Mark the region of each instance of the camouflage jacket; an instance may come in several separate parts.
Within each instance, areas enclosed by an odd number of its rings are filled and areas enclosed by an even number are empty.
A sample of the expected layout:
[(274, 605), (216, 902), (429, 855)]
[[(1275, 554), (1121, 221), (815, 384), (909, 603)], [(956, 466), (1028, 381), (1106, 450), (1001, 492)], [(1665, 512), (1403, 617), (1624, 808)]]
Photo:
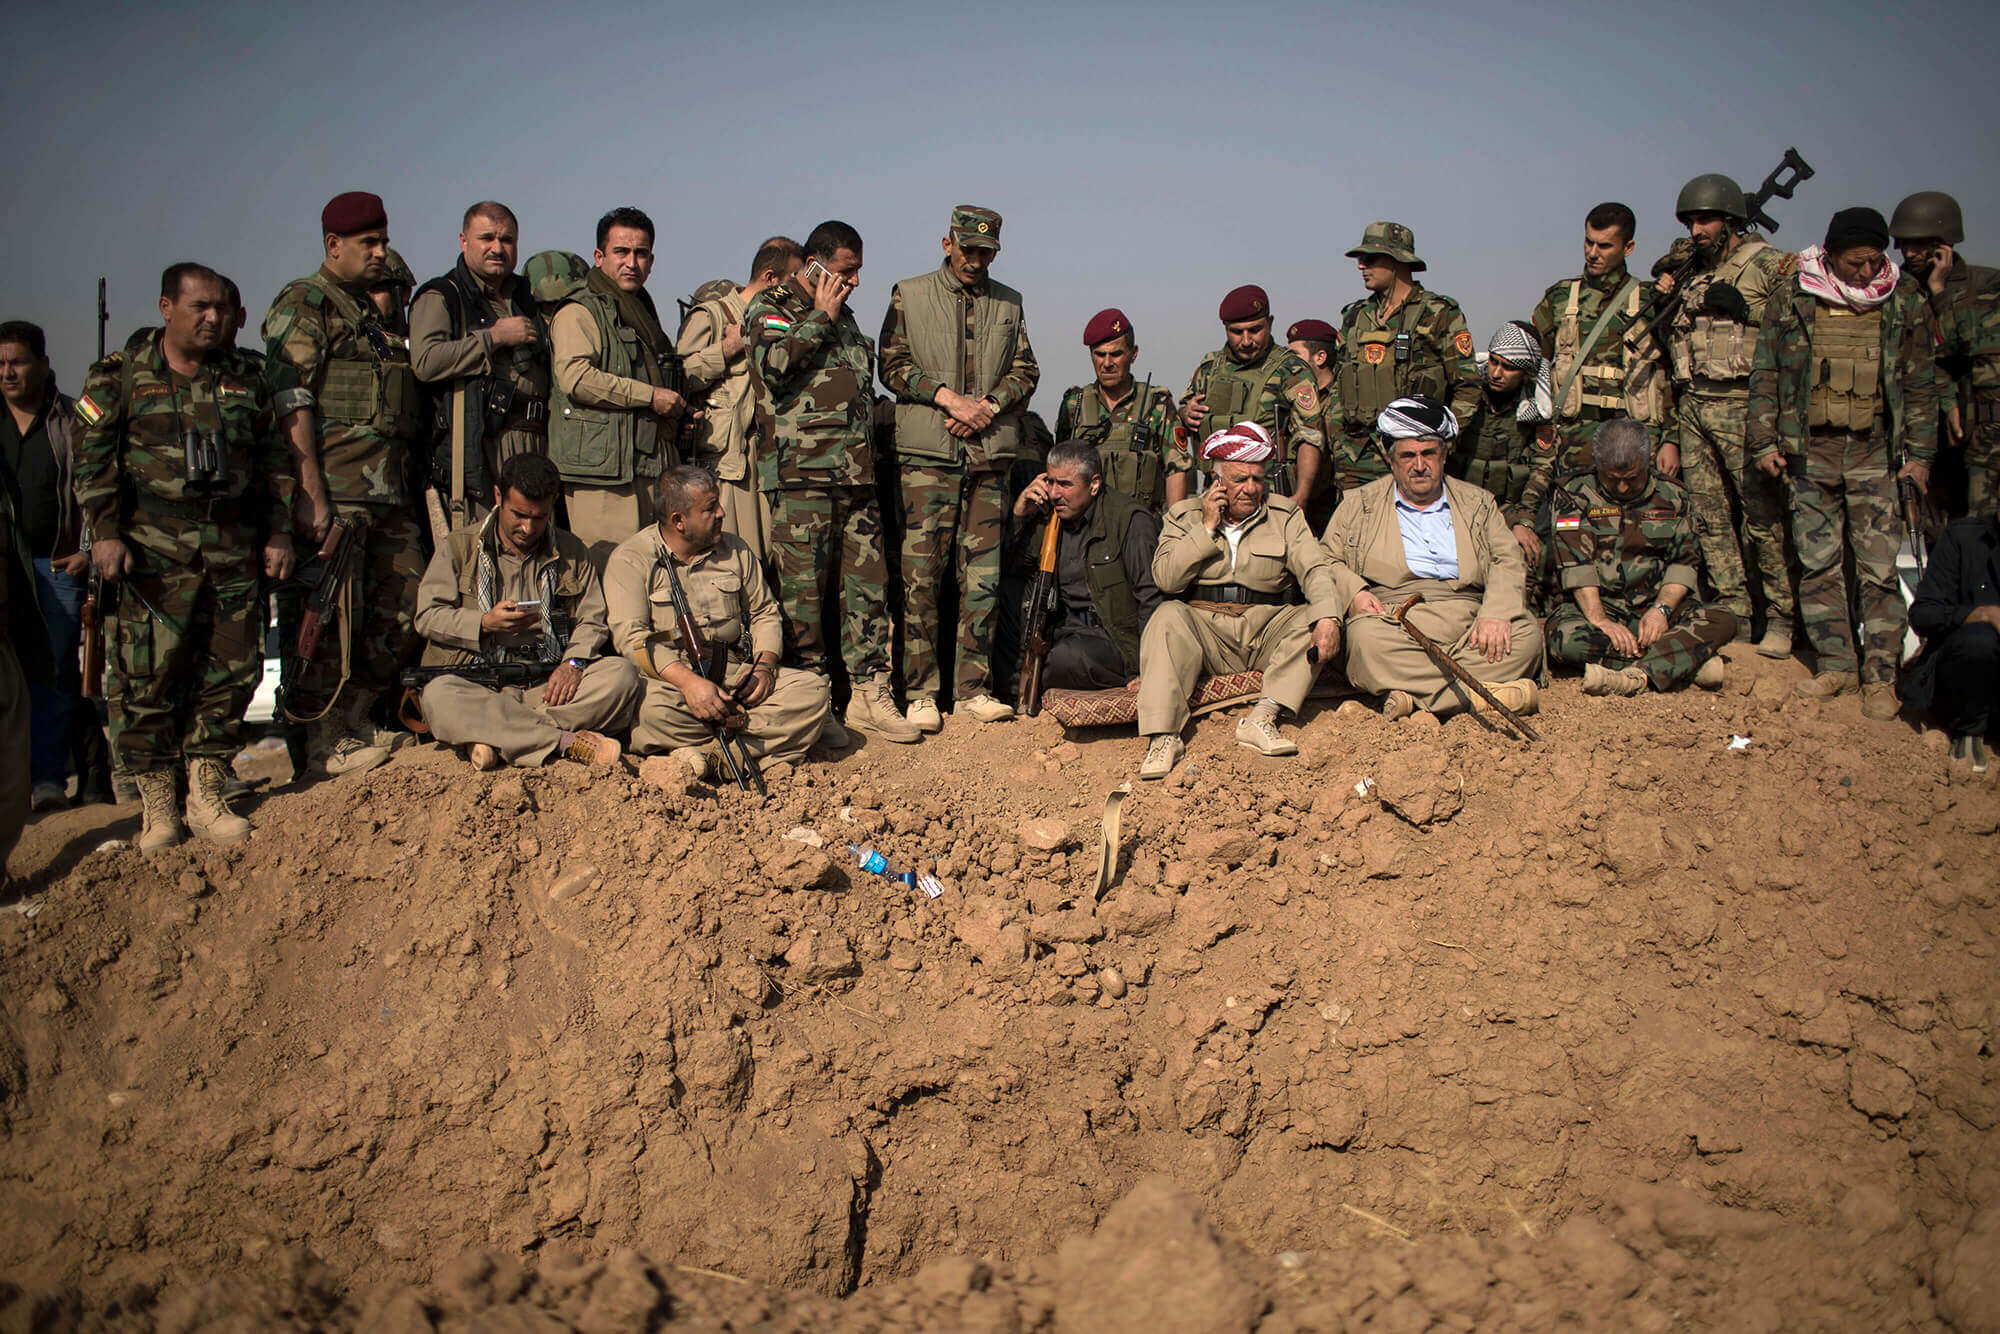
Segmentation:
[(1550, 422), (1521, 422), (1516, 415), (1519, 392), (1496, 404), (1482, 391), (1471, 417), (1461, 421), (1460, 433), (1447, 458), (1447, 472), (1488, 490), (1500, 501), (1504, 517), (1510, 526), (1534, 526), (1536, 508), (1548, 491), (1545, 484), (1533, 507), (1523, 503), (1530, 480), (1546, 469), (1552, 476), (1558, 438)]
[(1079, 438), (1098, 448), (1109, 484), (1133, 496), (1157, 514), (1164, 506), (1164, 481), (1167, 476), (1190, 470), (1192, 458), (1175, 433), (1175, 405), (1170, 391), (1155, 384), (1143, 415), (1147, 446), (1143, 456), (1132, 448), (1135, 411), (1143, 384), (1136, 380), (1118, 405), (1108, 407), (1096, 382), (1068, 388), (1060, 401), (1053, 437), (1059, 442)]
[[(1978, 404), (1983, 418), (2000, 421), (2000, 270), (1969, 264), (1956, 255), (1943, 294), (1925, 293), (1937, 324), (1938, 412), (1941, 420), (1955, 407), (1965, 411)], [(1970, 434), (1973, 422), (1966, 420), (1963, 428)]]
[[(1819, 300), (1804, 290), (1795, 274), (1770, 302), (1759, 337), (1750, 384), (1746, 443), (1752, 460), (1776, 452), (1803, 456), (1809, 435), (1808, 410), (1814, 364), (1813, 333)], [(1905, 275), (1881, 309), (1882, 404), (1886, 418), (1886, 438), (1894, 460), (1934, 461), (1938, 446), (1938, 390), (1934, 360), (1934, 329), (1926, 300), (1914, 280)]]
[[(267, 535), (289, 533), (293, 478), (290, 457), (255, 357), (230, 347), (212, 352), (201, 373), (187, 380), (169, 369), (158, 336), (131, 343), (92, 366), (75, 407), (81, 427), (75, 439), (75, 488), (86, 525), (95, 539), (122, 538), (163, 564), (215, 563), (245, 563)], [(187, 431), (216, 434), (221, 474), (214, 482), (190, 484)]]
[(1553, 498), (1551, 544), (1562, 589), (1569, 593), (1580, 588), (1598, 588), (1605, 611), (1622, 622), (1633, 622), (1658, 600), (1664, 585), (1677, 584), (1697, 592), (1698, 548), (1686, 490), (1656, 473), (1640, 495), (1622, 503), (1606, 495), (1594, 473), (1584, 473), (1559, 486)]
[[(1623, 267), (1601, 278), (1584, 275), (1551, 283), (1534, 309), (1532, 320), (1551, 364), (1557, 423), (1624, 415), (1657, 427), (1669, 421), (1667, 371), (1659, 344), (1649, 332), (1643, 339), (1627, 337), (1635, 330), (1637, 309), (1643, 308), (1654, 284), (1639, 280), (1580, 364), (1582, 369), (1572, 374), (1566, 352), (1580, 349), (1612, 300), (1634, 276)], [(1568, 312), (1572, 288), (1576, 283), (1577, 307), (1572, 325)]]
[(1382, 314), (1383, 297), (1374, 293), (1343, 308), (1341, 319), (1341, 350), (1330, 392), (1334, 398), (1326, 419), (1338, 425), (1356, 456), (1371, 452), (1376, 418), (1393, 398), (1422, 393), (1448, 405), (1461, 422), (1473, 413), (1482, 388), (1472, 339), (1459, 306), (1453, 299), (1417, 284), (1402, 304), (1385, 318)]
[(1198, 462), (1200, 442), (1214, 432), (1243, 420), (1254, 420), (1268, 430), (1284, 445), (1283, 458), (1288, 465), (1296, 459), (1299, 445), (1310, 445), (1325, 452), (1326, 444), (1322, 429), (1324, 407), (1314, 374), (1305, 362), (1283, 345), (1273, 342), (1262, 357), (1246, 366), (1233, 361), (1226, 346), (1205, 356), (1192, 374), (1186, 396), (1208, 395), (1212, 380), (1225, 373), (1238, 380), (1262, 381), (1256, 402), (1226, 421), (1221, 414), (1223, 405), (1218, 400), (1207, 400), (1210, 411), (1196, 434), (1176, 426), (1176, 444), (1193, 465), (1208, 471), (1212, 465)]
[(288, 283), (275, 297), (261, 327), (267, 345), (266, 372), (273, 408), (280, 420), (299, 409), (311, 410), (317, 435), (320, 468), (329, 496), (337, 503), (391, 505), (405, 501), (405, 456), (420, 430), (419, 391), (404, 338), (382, 324), (362, 290), (341, 284), (323, 266), (315, 275)]
[(849, 308), (843, 307), (837, 321), (818, 309), (796, 278), (766, 288), (748, 305), (743, 318), (743, 334), (749, 350), (751, 373), (758, 385), (753, 430), (759, 489), (873, 484), (873, 344), (861, 331)]

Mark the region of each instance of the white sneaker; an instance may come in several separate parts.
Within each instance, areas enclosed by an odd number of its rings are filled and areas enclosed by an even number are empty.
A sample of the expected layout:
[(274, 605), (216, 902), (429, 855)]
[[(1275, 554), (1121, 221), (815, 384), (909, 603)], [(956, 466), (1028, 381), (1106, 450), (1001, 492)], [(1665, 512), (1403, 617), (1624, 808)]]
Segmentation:
[(957, 711), (966, 713), (980, 723), (994, 723), (1011, 719), (1015, 716), (1015, 708), (988, 694), (981, 694), (959, 705)]
[(1280, 706), (1274, 701), (1266, 699), (1260, 701), (1249, 715), (1238, 723), (1234, 734), (1238, 743), (1267, 756), (1288, 756), (1297, 754), (1298, 746), (1278, 732), (1277, 723)]
[(1140, 778), (1144, 780), (1156, 780), (1166, 778), (1185, 753), (1185, 745), (1177, 734), (1167, 733), (1153, 736), (1139, 771)]
[(942, 730), (942, 717), (934, 699), (927, 697), (919, 697), (912, 700), (903, 713), (903, 718), (921, 732), (935, 734)]

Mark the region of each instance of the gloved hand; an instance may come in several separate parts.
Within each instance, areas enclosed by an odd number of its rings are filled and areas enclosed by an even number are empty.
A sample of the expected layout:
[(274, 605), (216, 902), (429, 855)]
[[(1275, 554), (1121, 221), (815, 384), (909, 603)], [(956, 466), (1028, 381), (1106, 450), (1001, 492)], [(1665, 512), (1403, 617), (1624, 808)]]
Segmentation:
[(1751, 314), (1745, 298), (1735, 286), (1717, 281), (1709, 286), (1703, 299), (1702, 310), (1714, 317), (1738, 323), (1748, 324), (1752, 322)]

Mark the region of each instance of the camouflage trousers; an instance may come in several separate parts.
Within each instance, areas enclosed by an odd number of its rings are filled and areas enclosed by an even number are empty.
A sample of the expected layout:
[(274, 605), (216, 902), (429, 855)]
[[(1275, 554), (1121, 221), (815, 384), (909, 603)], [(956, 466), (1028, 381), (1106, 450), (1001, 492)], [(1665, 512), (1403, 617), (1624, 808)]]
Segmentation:
[(875, 487), (866, 485), (784, 488), (766, 491), (771, 517), (769, 551), (796, 667), (826, 675), (830, 653), (825, 624), (831, 611), (839, 611), (839, 652), (851, 682), (860, 684), (889, 671), (893, 628), (886, 598), (887, 572)]
[(1772, 623), (1789, 627), (1796, 614), (1796, 603), (1786, 566), (1784, 547), (1785, 484), (1756, 468), (1746, 456), (1747, 395), (1705, 395), (1689, 390), (1680, 400), (1678, 416), (1682, 472), (1703, 561), (1717, 603), (1747, 629), (1752, 609), (1745, 568), (1746, 556), (1757, 569), (1763, 604)]
[[(1968, 514), (1975, 516), (1993, 515), (2000, 500), (2000, 420), (1981, 421), (1969, 428), (1964, 445), (1964, 464), (1967, 476)], [(2000, 411), (1994, 407), (1986, 411)]]
[[(1836, 431), (1812, 435), (1803, 456), (1792, 457), (1794, 543), (1803, 570), (1798, 593), (1801, 618), (1823, 672), (1859, 673), (1864, 684), (1892, 682), (1906, 629), (1906, 609), (1898, 590), (1895, 563), (1900, 537), (1897, 492), (1885, 442), (1867, 436)], [(1850, 552), (1858, 587), (1859, 614), (1866, 630), (1858, 664), (1844, 563)]]
[(264, 613), (257, 570), (245, 561), (260, 549), (252, 534), (206, 528), (202, 549), (231, 552), (235, 559), (189, 565), (154, 565), (129, 573), (122, 582), (110, 653), (116, 651), (117, 692), (108, 691), (110, 742), (123, 770), (136, 775), (170, 768), (186, 759), (214, 758), (228, 763), (242, 746), (242, 720), (262, 674)]
[(421, 526), (408, 511), (390, 507), (341, 505), (339, 515), (356, 524), (363, 545), (354, 566), (356, 623), (349, 638), (348, 681), (340, 686), (341, 629), (337, 616), (322, 638), (319, 656), (306, 672), (293, 711), (305, 715), (316, 712), (339, 687), (342, 704), (322, 721), (331, 726), (344, 712), (365, 710), (376, 699), (396, 700), (400, 695), (400, 673), (413, 657), (420, 643), (414, 629), (414, 606), (424, 567)]
[(900, 468), (903, 539), (900, 564), (905, 601), (903, 684), (907, 699), (936, 698), (941, 688), (938, 641), (941, 635), (939, 594), (955, 569), (959, 583), (959, 606), (954, 699), (961, 702), (991, 691), (991, 648), (1001, 571), (1001, 544), (1009, 507), (1005, 468), (955, 468), (906, 465)]
[[(1668, 632), (1633, 659), (1614, 654), (1608, 635), (1587, 621), (1581, 609), (1573, 600), (1557, 610), (1546, 623), (1546, 644), (1551, 661), (1576, 666), (1594, 663), (1617, 669), (1635, 665), (1645, 672), (1650, 688), (1661, 692), (1690, 681), (1702, 665), (1734, 637), (1739, 622), (1728, 610), (1705, 608), (1690, 598), (1683, 600), (1670, 620)], [(1619, 610), (1608, 606), (1606, 610), (1636, 633), (1639, 617), (1619, 617)]]
[(1335, 441), (1328, 456), (1322, 459), (1322, 473), (1331, 472), (1341, 494), (1346, 494), (1388, 474), (1387, 460), (1371, 432), (1360, 435), (1344, 434)]

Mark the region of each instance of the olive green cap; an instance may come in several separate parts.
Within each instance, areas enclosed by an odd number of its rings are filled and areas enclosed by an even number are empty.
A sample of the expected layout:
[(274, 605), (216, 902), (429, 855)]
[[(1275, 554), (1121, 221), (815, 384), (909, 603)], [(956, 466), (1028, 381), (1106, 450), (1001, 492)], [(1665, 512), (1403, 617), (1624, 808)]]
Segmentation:
[(1382, 221), (1370, 223), (1366, 228), (1360, 244), (1344, 253), (1349, 257), (1359, 258), (1368, 255), (1385, 255), (1394, 260), (1408, 265), (1413, 272), (1422, 271), (1428, 266), (1415, 253), (1413, 232), (1404, 224)]
[(1000, 248), (999, 239), (1002, 217), (992, 209), (962, 204), (953, 209), (950, 220), (950, 232), (955, 242), (962, 248), (982, 248), (998, 252)]
[(1890, 222), (1890, 232), (1897, 240), (1920, 240), (1933, 238), (1953, 246), (1963, 243), (1964, 233), (1961, 208), (1953, 196), (1940, 191), (1921, 191), (1908, 196), (1897, 205)]
[(555, 303), (571, 297), (587, 280), (589, 267), (579, 255), (558, 250), (547, 250), (530, 257), (523, 269), (523, 276), (536, 302)]

